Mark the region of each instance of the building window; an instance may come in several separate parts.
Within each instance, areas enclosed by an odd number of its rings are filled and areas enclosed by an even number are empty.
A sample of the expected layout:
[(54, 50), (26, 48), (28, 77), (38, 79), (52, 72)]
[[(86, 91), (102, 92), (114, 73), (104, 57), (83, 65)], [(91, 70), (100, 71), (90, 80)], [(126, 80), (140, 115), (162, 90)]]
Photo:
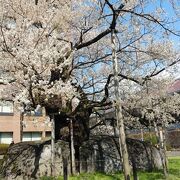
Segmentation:
[(42, 139), (42, 132), (23, 132), (23, 136), (22, 141), (38, 141)]
[(0, 101), (0, 113), (1, 113), (4, 114), (2, 113), (12, 114), (13, 112), (13, 102), (11, 101)]
[(12, 143), (13, 139), (13, 132), (0, 132), (0, 143), (4, 144), (8, 144)]

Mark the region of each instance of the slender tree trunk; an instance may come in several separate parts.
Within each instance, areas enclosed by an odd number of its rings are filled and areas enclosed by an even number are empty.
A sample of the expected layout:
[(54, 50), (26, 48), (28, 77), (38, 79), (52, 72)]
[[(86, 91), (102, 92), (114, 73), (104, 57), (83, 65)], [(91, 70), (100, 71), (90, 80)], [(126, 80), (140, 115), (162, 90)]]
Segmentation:
[(131, 161), (132, 159), (132, 163), (133, 175), (133, 180), (138, 180), (137, 170), (136, 163), (134, 157), (132, 157)]
[(75, 145), (74, 147), (75, 151), (75, 161), (76, 169), (76, 173), (78, 173), (79, 175), (80, 171), (80, 146), (79, 145)]
[(70, 135), (71, 143), (70, 141), (71, 151), (71, 168), (72, 174), (73, 176), (76, 172), (75, 157), (74, 142), (73, 127), (73, 123), (71, 118), (70, 120)]
[(141, 140), (144, 141), (144, 137), (143, 128), (140, 129), (141, 133)]
[(20, 142), (22, 142), (23, 138), (23, 127), (24, 113), (22, 111), (20, 114)]
[(163, 135), (163, 129), (162, 128), (158, 128), (159, 134), (159, 138), (160, 152), (161, 156), (162, 156), (163, 170), (165, 177), (169, 176), (168, 175), (167, 162), (167, 161), (165, 149), (165, 147)]
[(55, 176), (55, 124), (54, 113), (51, 118), (51, 175), (54, 176)]
[(117, 130), (117, 124), (115, 123), (115, 119), (113, 123), (114, 136), (113, 140), (116, 146), (117, 150), (119, 154), (120, 159), (122, 159), (122, 151), (120, 142), (120, 138), (118, 138), (119, 142), (119, 145), (116, 141), (116, 137), (119, 137)]
[(168, 172), (168, 161), (167, 154), (166, 141), (166, 131), (164, 126), (162, 129), (163, 134), (163, 138), (164, 150), (165, 160), (167, 172)]
[(162, 163), (164, 176), (167, 177), (168, 175), (167, 159), (166, 155), (165, 140), (164, 142), (163, 128), (161, 128), (157, 127), (156, 123), (154, 121), (154, 126), (156, 135), (158, 142), (160, 154), (161, 159)]
[(66, 157), (64, 158), (63, 159), (63, 180), (68, 180), (68, 161)]
[(111, 34), (112, 52), (113, 67), (114, 75), (114, 84), (115, 90), (116, 106), (115, 104), (116, 111), (117, 125), (119, 130), (119, 134), (120, 148), (121, 146), (120, 150), (122, 153), (122, 161), (124, 173), (124, 179), (126, 180), (130, 180), (130, 169), (128, 153), (127, 149), (126, 140), (124, 124), (122, 113), (122, 111), (120, 99), (120, 92), (119, 88), (120, 88), (119, 84), (118, 71), (118, 64), (116, 54), (116, 49), (115, 36), (115, 32), (113, 29)]

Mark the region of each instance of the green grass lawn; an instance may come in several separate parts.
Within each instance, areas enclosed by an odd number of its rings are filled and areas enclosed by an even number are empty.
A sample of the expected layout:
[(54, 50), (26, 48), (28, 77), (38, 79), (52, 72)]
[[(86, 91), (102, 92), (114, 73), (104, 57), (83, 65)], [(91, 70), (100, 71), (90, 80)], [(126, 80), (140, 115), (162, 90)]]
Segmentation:
[(171, 157), (167, 158), (169, 159), (169, 171), (170, 175), (175, 176), (173, 177), (180, 180), (180, 156), (176, 156), (178, 157)]
[[(69, 177), (69, 180), (117, 180), (121, 179), (123, 180), (123, 174), (121, 173), (107, 174), (101, 173), (97, 173), (98, 172), (94, 173), (83, 173), (77, 176), (71, 177)], [(180, 180), (180, 156), (176, 157), (169, 157), (169, 176), (167, 180)], [(161, 180), (165, 179), (163, 175), (162, 171), (151, 172), (147, 172), (139, 171), (138, 174), (139, 180)], [(44, 180), (63, 180), (63, 178), (62, 177), (56, 178), (45, 177), (41, 179)]]

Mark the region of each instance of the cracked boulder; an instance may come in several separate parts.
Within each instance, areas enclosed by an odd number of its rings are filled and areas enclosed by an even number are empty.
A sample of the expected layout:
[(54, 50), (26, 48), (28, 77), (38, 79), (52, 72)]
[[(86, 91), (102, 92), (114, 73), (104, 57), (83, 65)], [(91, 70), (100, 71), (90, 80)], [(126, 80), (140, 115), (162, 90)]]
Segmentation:
[[(9, 147), (7, 154), (4, 157), (4, 161), (2, 170), (2, 174), (4, 178), (11, 180), (13, 179), (22, 180), (38, 179), (43, 176), (51, 176), (51, 146), (50, 141), (49, 141), (42, 143), (24, 142), (15, 144)], [(69, 144), (63, 141), (57, 141), (55, 144), (55, 166), (54, 171), (56, 176), (64, 174), (63, 173), (63, 158), (68, 158), (69, 156)]]

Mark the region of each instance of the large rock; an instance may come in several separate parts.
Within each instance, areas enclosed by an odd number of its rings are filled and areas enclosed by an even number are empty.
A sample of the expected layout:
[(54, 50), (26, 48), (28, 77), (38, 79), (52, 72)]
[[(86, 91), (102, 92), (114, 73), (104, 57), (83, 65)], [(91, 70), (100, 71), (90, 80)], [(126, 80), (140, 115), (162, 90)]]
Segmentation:
[[(88, 141), (84, 143), (80, 150), (81, 157), (80, 166), (81, 171), (85, 172), (100, 171), (108, 173), (117, 171), (122, 170), (122, 164), (120, 160), (118, 141), (118, 140), (119, 139), (108, 136), (95, 136), (97, 137), (93, 137)], [(158, 149), (155, 147), (150, 145), (150, 143), (144, 142), (139, 140), (131, 139), (127, 139), (127, 143), (128, 147), (130, 163), (134, 168), (138, 169), (151, 171), (154, 169), (161, 169), (162, 165), (160, 155)]]
[[(37, 144), (29, 143), (25, 142), (12, 145), (9, 149), (6, 156), (4, 157), (3, 170), (3, 176), (10, 180), (14, 179), (21, 180), (39, 179), (43, 176), (51, 176), (51, 147), (50, 142), (39, 143)], [(80, 164), (79, 161), (76, 163), (80, 170), (80, 172), (87, 172), (100, 171), (108, 173), (118, 171), (122, 169), (119, 152), (118, 139), (113, 137), (107, 136), (96, 136), (94, 137), (90, 137), (90, 140), (84, 142), (80, 149)], [(153, 169), (161, 169), (161, 164), (160, 155), (158, 149), (145, 142), (133, 139), (127, 139), (128, 148), (130, 156), (130, 164), (137, 169), (149, 170), (150, 171)], [(58, 141), (55, 145), (55, 175), (57, 176), (63, 174), (63, 157), (70, 161), (69, 143), (62, 141)], [(70, 171), (70, 166), (68, 163), (68, 168)]]
[[(51, 174), (51, 148), (50, 141), (46, 141), (48, 142), (40, 143), (24, 142), (15, 144), (11, 146), (8, 150), (7, 155), (5, 155), (4, 160), (2, 174), (7, 179), (11, 180), (13, 179), (22, 180), (39, 179), (39, 177), (46, 176), (50, 176)], [(62, 175), (63, 173), (63, 157), (67, 159), (70, 155), (69, 150), (69, 144), (64, 142), (65, 141), (59, 141), (55, 143), (55, 175)]]

